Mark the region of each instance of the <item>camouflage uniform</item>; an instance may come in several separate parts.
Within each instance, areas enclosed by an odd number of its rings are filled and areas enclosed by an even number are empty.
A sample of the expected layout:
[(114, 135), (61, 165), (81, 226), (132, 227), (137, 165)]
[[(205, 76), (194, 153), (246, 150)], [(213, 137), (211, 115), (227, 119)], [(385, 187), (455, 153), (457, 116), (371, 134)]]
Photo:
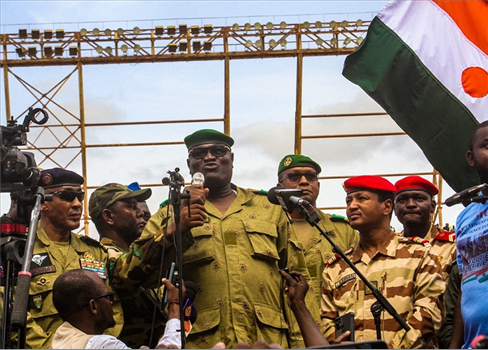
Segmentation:
[[(187, 340), (187, 348), (210, 348), (220, 340), (232, 349), (237, 342), (253, 343), (259, 339), (285, 347), (289, 345), (287, 341), (295, 341), (287, 336), (288, 330), (284, 312), (291, 314), (290, 310), (285, 305), (282, 279), (277, 269), (286, 267), (307, 274), (301, 246), (296, 246), (297, 240), (285, 214), (279, 206), (270, 204), (266, 196), (261, 192), (239, 188), (231, 185), (238, 195), (224, 215), (209, 200), (205, 204), (208, 216), (203, 226), (194, 228), (184, 237), (183, 278), (195, 282), (199, 291), (194, 304), (198, 312), (198, 317)], [(163, 238), (161, 223), (169, 222), (167, 214), (168, 207), (163, 205), (148, 223), (140, 239), (134, 243), (132, 249), (136, 249), (140, 246), (147, 251), (154, 250), (153, 234), (158, 242)], [(165, 257), (166, 266), (174, 258), (174, 249), (169, 247)], [(145, 271), (150, 271), (150, 266), (146, 264)], [(169, 216), (173, 216), (170, 209)]]
[[(49, 348), (55, 331), (63, 322), (53, 304), (52, 297), (52, 290), (53, 284), (57, 277), (66, 271), (81, 268), (82, 264), (88, 263), (84, 259), (100, 263), (108, 264), (108, 256), (97, 241), (71, 233), (69, 248), (66, 259), (55, 245), (48, 237), (43, 228), (39, 225), (33, 252), (33, 257), (31, 265), (32, 280), (30, 285), (29, 300), (26, 329), (26, 346), (30, 348)], [(117, 294), (113, 306), (116, 326), (105, 331), (104, 333), (119, 337), (123, 324), (123, 316), (121, 306)], [(106, 282), (109, 290), (113, 290), (105, 275)], [(101, 274), (107, 269), (100, 269)]]
[[(311, 242), (310, 246), (305, 248), (304, 252), (307, 268), (310, 278), (308, 281), (310, 288), (307, 294), (315, 294), (315, 300), (307, 300), (307, 306), (317, 324), (320, 325), (320, 316), (321, 292), (322, 275), (328, 261), (333, 258), (332, 246), (326, 238), (322, 236), (317, 228), (313, 228), (312, 234), (310, 238)], [(319, 225), (321, 229), (328, 233), (333, 242), (343, 250), (347, 250), (356, 247), (359, 241), (359, 236), (357, 232), (349, 226), (346, 218), (336, 215), (327, 214), (317, 210), (321, 218)], [(297, 220), (293, 219), (294, 223)]]
[[(138, 348), (143, 345), (149, 345), (153, 347), (157, 345), (159, 338), (163, 335), (167, 319), (167, 315), (163, 313), (157, 308), (155, 325), (153, 336), (153, 344), (149, 344), (152, 326), (154, 306), (160, 299), (155, 289), (146, 289), (142, 287), (135, 287), (131, 289), (123, 288), (119, 286), (116, 290), (120, 299), (123, 311), (124, 319), (124, 326), (120, 335), (119, 339), (132, 348)], [(102, 237), (100, 242), (108, 252), (109, 260), (109, 275), (111, 276), (117, 262), (118, 258), (127, 252), (116, 246), (112, 240), (106, 237)]]
[[(382, 339), (387, 342), (390, 348), (424, 348), (435, 345), (435, 335), (442, 323), (442, 294), (445, 288), (445, 284), (440, 273), (440, 267), (435, 258), (430, 256), (428, 249), (417, 243), (397, 236), (392, 232), (377, 254), (371, 259), (363, 250), (359, 244), (349, 257), (356, 266), (382, 293), (412, 329), (406, 333), (387, 311), (382, 312)], [(351, 311), (355, 313), (355, 341), (376, 340), (376, 329), (370, 307), (377, 300), (344, 261), (338, 259), (325, 269), (322, 304), (322, 332), (331, 341), (335, 334), (334, 319)]]
[[(405, 237), (405, 238), (421, 244), (430, 249), (430, 254), (437, 258), (441, 266), (441, 271), (444, 279), (447, 285), (452, 267), (456, 260), (456, 237), (454, 232), (446, 231), (441, 231), (433, 224), (430, 230), (424, 238), (418, 237)], [(396, 234), (403, 237), (403, 233), (398, 233)]]

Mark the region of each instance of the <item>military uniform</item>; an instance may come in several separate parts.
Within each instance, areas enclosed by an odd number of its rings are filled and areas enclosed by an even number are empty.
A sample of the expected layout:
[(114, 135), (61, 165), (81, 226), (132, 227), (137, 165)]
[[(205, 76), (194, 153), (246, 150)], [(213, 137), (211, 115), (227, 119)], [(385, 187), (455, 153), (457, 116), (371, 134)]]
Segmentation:
[[(440, 273), (440, 267), (437, 261), (431, 257), (427, 248), (413, 241), (398, 237), (392, 231), (372, 260), (363, 250), (359, 244), (349, 257), (356, 266), (382, 293), (412, 329), (406, 333), (386, 310), (381, 315), (382, 340), (386, 341), (390, 348), (424, 348), (435, 345), (435, 333), (440, 329), (443, 319), (441, 294), (445, 291), (445, 284)], [(334, 319), (351, 311), (355, 313), (355, 341), (377, 340), (376, 330), (373, 316), (370, 309), (376, 298), (343, 260), (338, 259), (325, 269), (321, 315), (322, 319), (322, 331), (329, 341), (334, 339)]]
[[(270, 204), (263, 192), (243, 189), (232, 185), (237, 195), (234, 201), (224, 215), (210, 202), (206, 200), (205, 205), (208, 216), (203, 226), (194, 228), (184, 238), (183, 269), (183, 279), (196, 282), (199, 292), (194, 303), (199, 315), (187, 340), (187, 348), (210, 348), (221, 340), (231, 349), (237, 342), (253, 343), (257, 340), (264, 340), (270, 343), (277, 343), (284, 347), (288, 347), (288, 330), (285, 313), (290, 312), (284, 301), (283, 284), (278, 269), (286, 267), (307, 274), (301, 246), (295, 246), (297, 240), (285, 214), (279, 206)], [(160, 224), (168, 222), (168, 206), (163, 206), (149, 221), (140, 239), (136, 241), (134, 249), (140, 244), (147, 247), (151, 245), (151, 237), (156, 236), (156, 241), (162, 240), (163, 228)], [(166, 252), (165, 262), (170, 262), (174, 253), (174, 248)], [(288, 244), (289, 236), (292, 243)]]
[[(442, 275), (447, 285), (449, 279), (450, 273), (453, 265), (456, 261), (456, 237), (454, 232), (446, 231), (441, 231), (433, 224), (431, 228), (424, 238), (418, 237), (407, 237), (407, 239), (416, 241), (429, 248), (430, 248), (430, 253), (437, 258), (441, 266)], [(397, 235), (403, 236), (402, 232)]]
[[(322, 275), (328, 261), (334, 257), (335, 253), (332, 252), (332, 247), (328, 240), (322, 236), (317, 228), (312, 228), (308, 222), (305, 223), (312, 229), (309, 246), (304, 247), (304, 252), (307, 268), (310, 278), (308, 281), (310, 287), (307, 295), (311, 294), (315, 295), (315, 300), (306, 300), (308, 309), (319, 326), (320, 323), (321, 286), (322, 280)], [(343, 250), (347, 250), (356, 247), (359, 241), (359, 236), (357, 232), (349, 226), (346, 218), (336, 215), (327, 214), (317, 209), (317, 211), (321, 218), (318, 224), (321, 229), (328, 233), (333, 242)], [(297, 220), (293, 219), (294, 227), (296, 231), (295, 225)]]
[[(105, 280), (110, 291), (113, 291), (107, 277), (107, 270), (108, 256), (97, 241), (71, 233), (69, 245), (66, 251), (66, 255), (62, 254), (55, 243), (50, 240), (40, 224), (35, 242), (31, 266), (32, 280), (30, 286), (26, 331), (26, 346), (30, 348), (49, 348), (55, 331), (63, 322), (53, 304), (52, 295), (53, 284), (57, 277), (66, 271), (74, 269), (84, 268), (95, 271)], [(119, 337), (123, 324), (123, 316), (121, 306), (117, 294), (113, 306), (116, 326), (105, 331), (104, 333)]]
[[(119, 339), (132, 348), (138, 348), (143, 345), (149, 345), (151, 333), (154, 308), (155, 303), (159, 303), (159, 297), (155, 289), (146, 289), (142, 287), (136, 287), (131, 289), (127, 289), (119, 287), (116, 290), (122, 305), (124, 320), (124, 326), (120, 335)], [(109, 258), (109, 275), (111, 275), (119, 257), (127, 252), (116, 246), (112, 240), (106, 237), (102, 237), (100, 242), (108, 252)], [(150, 346), (155, 346), (164, 332), (167, 316), (158, 307), (156, 313), (156, 319), (153, 334), (153, 344)]]

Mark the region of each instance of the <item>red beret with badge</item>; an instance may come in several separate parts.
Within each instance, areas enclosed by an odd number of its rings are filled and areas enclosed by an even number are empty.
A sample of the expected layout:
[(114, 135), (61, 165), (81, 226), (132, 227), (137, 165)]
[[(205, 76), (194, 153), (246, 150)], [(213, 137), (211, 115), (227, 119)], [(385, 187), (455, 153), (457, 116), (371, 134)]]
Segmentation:
[(358, 191), (365, 190), (379, 191), (392, 192), (396, 192), (396, 188), (391, 182), (384, 178), (379, 176), (373, 175), (363, 175), (350, 178), (344, 182), (343, 186), (347, 194)]
[(435, 196), (439, 193), (439, 189), (434, 184), (427, 180), (419, 176), (413, 175), (415, 176), (408, 176), (400, 180), (395, 183), (396, 191), (396, 196), (401, 192), (409, 190), (422, 190), (428, 192), (431, 196)]

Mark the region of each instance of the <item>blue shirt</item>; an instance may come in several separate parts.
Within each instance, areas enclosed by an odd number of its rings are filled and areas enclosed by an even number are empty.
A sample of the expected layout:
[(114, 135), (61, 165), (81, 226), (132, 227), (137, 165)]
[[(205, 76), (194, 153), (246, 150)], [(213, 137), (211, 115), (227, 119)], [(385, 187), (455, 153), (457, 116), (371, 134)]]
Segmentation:
[(488, 335), (488, 307), (486, 307), (488, 296), (488, 203), (472, 203), (462, 211), (457, 218), (456, 227), (457, 260), (462, 277), (461, 284), (462, 295), (461, 306), (464, 323), (464, 344), (462, 348), (469, 348), (473, 339), (478, 335)]

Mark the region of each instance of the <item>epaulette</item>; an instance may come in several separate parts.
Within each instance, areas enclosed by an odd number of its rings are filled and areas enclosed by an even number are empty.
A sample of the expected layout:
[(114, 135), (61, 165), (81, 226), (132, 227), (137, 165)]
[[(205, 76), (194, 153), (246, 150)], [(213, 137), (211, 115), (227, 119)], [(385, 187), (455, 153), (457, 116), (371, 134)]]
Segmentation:
[(398, 237), (400, 242), (408, 244), (412, 244), (415, 243), (420, 244), (428, 248), (432, 247), (431, 246), (430, 241), (426, 239), (421, 237), (416, 236), (412, 237), (405, 237), (401, 236), (403, 237)]
[(168, 199), (164, 200), (163, 202), (161, 202), (159, 206), (162, 207), (166, 206), (168, 204), (169, 200), (170, 199)]
[(104, 249), (106, 252), (106, 248), (98, 241), (86, 235), (78, 235), (78, 236), (83, 243), (84, 243), (91, 246), (100, 247)]
[(456, 237), (455, 232), (447, 231), (441, 231), (436, 235), (435, 239), (442, 241), (452, 242), (456, 242)]
[(349, 221), (346, 217), (334, 214), (332, 214), (329, 219), (333, 222), (341, 222), (348, 223), (349, 225)]
[[(327, 267), (331, 266), (333, 264), (337, 261), (340, 260), (340, 255), (336, 253), (334, 253), (334, 254), (326, 263)], [(347, 255), (352, 253), (354, 249), (352, 248), (350, 248), (343, 252), (346, 256)]]

